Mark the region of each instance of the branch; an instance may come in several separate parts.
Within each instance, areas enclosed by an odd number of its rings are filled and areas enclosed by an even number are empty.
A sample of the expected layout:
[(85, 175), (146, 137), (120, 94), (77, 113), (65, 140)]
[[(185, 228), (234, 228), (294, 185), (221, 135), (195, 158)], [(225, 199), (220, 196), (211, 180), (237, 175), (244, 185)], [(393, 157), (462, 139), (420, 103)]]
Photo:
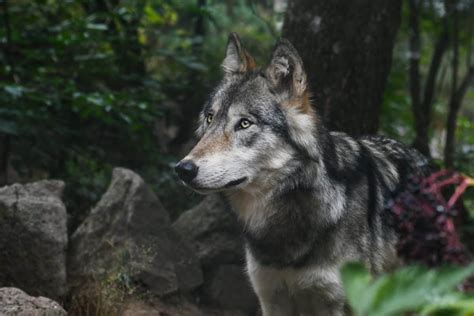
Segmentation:
[(452, 11), (453, 9), (453, 28), (452, 33), (453, 31), (453, 41), (452, 39), (453, 46), (452, 69), (452, 79), (451, 77), (452, 83), (451, 98), (454, 98), (455, 94), (456, 94), (457, 86), (459, 58), (459, 33), (458, 14), (457, 9), (454, 4)]
[(449, 35), (447, 23), (447, 19), (444, 17), (444, 27), (443, 32), (437, 42), (435, 48), (431, 61), (426, 81), (424, 92), (423, 102), (422, 106), (422, 110), (427, 117), (426, 120), (429, 125), (431, 119), (432, 107), (435, 91), (435, 86), (443, 56), (448, 46), (449, 40)]
[[(429, 110), (433, 92), (429, 91), (430, 89), (434, 91), (433, 85), (435, 80), (429, 84), (426, 100), (430, 102), (421, 104), (421, 84), (419, 64), (420, 60), (420, 41), (419, 20), (420, 0), (409, 0), (409, 20), (410, 30), (409, 45), (410, 59), (409, 64), (410, 94), (412, 102), (412, 110), (414, 118), (416, 135), (412, 145), (423, 154), (429, 157), (430, 155), (428, 130), (429, 124), (429, 114), (425, 109), (427, 106)], [(432, 63), (431, 75), (434, 79), (439, 67), (439, 63)], [(434, 57), (438, 58), (438, 54)]]
[[(467, 35), (468, 42), (467, 42), (466, 63), (467, 67), (471, 67), (472, 52), (474, 37), (473, 38), (474, 30), (474, 19), (469, 19)], [(472, 17), (474, 13), (474, 3), (471, 1), (468, 12), (468, 15)]]
[(462, 103), (462, 101), (468, 89), (470, 82), (474, 80), (474, 65), (471, 65), (469, 69), (462, 80), (460, 85), (456, 91), (454, 96), (455, 104), (457, 105), (458, 109)]
[(409, 0), (410, 14), (409, 13), (410, 35), (409, 45), (410, 61), (409, 69), (410, 73), (410, 90), (412, 101), (412, 105), (416, 115), (414, 116), (419, 117), (420, 93), (420, 74), (419, 69), (420, 47), (419, 22), (419, 3), (415, 0)]

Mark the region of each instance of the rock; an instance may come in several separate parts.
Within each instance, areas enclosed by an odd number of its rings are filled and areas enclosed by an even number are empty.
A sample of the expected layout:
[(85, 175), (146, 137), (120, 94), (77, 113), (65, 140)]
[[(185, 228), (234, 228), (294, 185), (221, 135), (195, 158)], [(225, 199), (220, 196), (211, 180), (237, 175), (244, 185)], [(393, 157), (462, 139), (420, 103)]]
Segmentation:
[(135, 300), (125, 303), (119, 315), (122, 316), (191, 316), (189, 315), (198, 316), (205, 316), (201, 311), (199, 307), (181, 298), (177, 298), (177, 301), (172, 304), (163, 301), (155, 298), (156, 299), (150, 299), (146, 301), (140, 300)]
[(206, 283), (204, 291), (205, 295), (205, 300), (212, 304), (224, 309), (242, 310), (249, 314), (253, 314), (257, 310), (258, 304), (257, 298), (253, 290), (242, 266), (234, 265), (221, 265), (217, 269)]
[(21, 288), (33, 295), (40, 295), (58, 299), (64, 296), (66, 289), (66, 258), (67, 236), (67, 218), (66, 209), (61, 200), (64, 183), (60, 181), (46, 180), (24, 185), (16, 184), (0, 188), (0, 286), (13, 286)]
[[(183, 213), (175, 222), (173, 226), (185, 239), (191, 243), (196, 251), (205, 271), (205, 282), (200, 294), (203, 302), (207, 305), (220, 308), (216, 315), (223, 315), (218, 313), (223, 310), (232, 311), (237, 314), (254, 315), (257, 309), (257, 299), (244, 272), (244, 259), (242, 231), (235, 215), (222, 197), (218, 195), (212, 195), (207, 197), (197, 206)], [(214, 315), (207, 310), (206, 315)]]
[(222, 197), (218, 195), (212, 195), (207, 197), (199, 204), (195, 207), (183, 213), (175, 222), (173, 226), (181, 235), (193, 245), (201, 262), (205, 268), (210, 267), (214, 267), (221, 264), (238, 263), (243, 263), (243, 243), (241, 229), (236, 217)]
[(4, 288), (0, 288), (0, 315), (31, 316), (60, 316), (67, 315), (66, 311), (56, 302), (46, 297), (34, 297), (30, 296), (18, 288), (10, 288), (6, 287)]
[(189, 291), (199, 286), (204, 281), (198, 259), (189, 245), (183, 241), (171, 226), (169, 216), (156, 196), (138, 175), (129, 170), (117, 167), (113, 172), (111, 183), (107, 191), (86, 219), (72, 235), (69, 255), (70, 269), (69, 273), (73, 286), (83, 284), (84, 280), (97, 280), (101, 277), (116, 279), (125, 282), (131, 281), (143, 285), (152, 293), (160, 295), (172, 293), (179, 291)]
[(171, 302), (166, 302), (158, 298), (154, 298), (143, 300), (136, 299), (125, 302), (121, 309), (117, 314), (121, 316), (198, 316), (250, 316), (244, 312), (236, 310), (229, 310), (199, 306), (182, 297), (173, 297)]

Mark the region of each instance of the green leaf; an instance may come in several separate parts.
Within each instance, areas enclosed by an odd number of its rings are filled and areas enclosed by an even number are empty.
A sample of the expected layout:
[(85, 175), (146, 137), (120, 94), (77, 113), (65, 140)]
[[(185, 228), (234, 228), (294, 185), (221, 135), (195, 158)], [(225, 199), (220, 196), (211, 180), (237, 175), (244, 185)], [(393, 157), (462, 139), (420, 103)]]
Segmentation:
[(369, 272), (362, 264), (358, 263), (348, 263), (342, 268), (341, 272), (341, 276), (342, 280), (345, 290), (347, 298), (350, 304), (353, 308), (356, 315), (364, 315), (367, 310), (369, 299), (368, 297), (364, 295), (365, 292), (369, 285), (372, 278)]
[(468, 297), (460, 293), (452, 293), (451, 295), (446, 295), (441, 299), (433, 303), (430, 303), (424, 306), (421, 311), (420, 310), (421, 315), (435, 315), (444, 314), (440, 312), (450, 311), (449, 315), (464, 315), (467, 313), (474, 313), (474, 297)]
[(17, 85), (6, 85), (8, 86), (4, 86), (4, 88), (5, 92), (9, 94), (15, 98), (17, 98), (21, 97), (24, 93), (26, 89), (24, 87)]
[(416, 266), (406, 267), (390, 274), (383, 274), (372, 282), (367, 270), (360, 265), (349, 264), (342, 269), (341, 273), (348, 300), (356, 315), (360, 316), (364, 315), (377, 316), (399, 315), (403, 313), (424, 310), (429, 314), (435, 310), (437, 305), (441, 308), (458, 309), (471, 306), (471, 302), (463, 299), (463, 303), (456, 305), (462, 296), (455, 288), (461, 282), (474, 273), (474, 264), (466, 267), (444, 267), (434, 270)]
[(470, 276), (474, 274), (474, 263), (464, 268), (461, 268), (452, 266), (448, 266), (442, 267), (438, 269), (433, 282), (433, 288), (439, 292), (445, 292), (457, 286), (464, 280)]
[(106, 24), (98, 23), (88, 23), (86, 26), (87, 29), (95, 30), (104, 31), (108, 29), (108, 26)]
[(381, 276), (381, 279), (385, 280), (384, 286), (373, 290), (375, 294), (370, 309), (370, 315), (395, 315), (401, 312), (406, 311), (416, 310), (426, 302), (426, 291), (430, 284), (430, 275), (425, 273), (425, 269), (417, 266), (402, 269), (390, 275)]

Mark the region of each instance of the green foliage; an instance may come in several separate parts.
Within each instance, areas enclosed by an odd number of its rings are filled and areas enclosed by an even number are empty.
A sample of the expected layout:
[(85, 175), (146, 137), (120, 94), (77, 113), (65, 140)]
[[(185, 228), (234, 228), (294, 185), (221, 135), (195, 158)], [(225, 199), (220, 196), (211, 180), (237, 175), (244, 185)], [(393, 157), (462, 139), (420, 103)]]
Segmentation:
[[(401, 24), (395, 44), (392, 59), (392, 65), (384, 96), (381, 119), (381, 132), (401, 140), (409, 144), (413, 141), (415, 135), (414, 128), (414, 123), (411, 106), (409, 68), (410, 64), (409, 37), (411, 32), (409, 26), (409, 14), (408, 1), (403, 2)], [(443, 32), (445, 11), (445, 4), (452, 3), (438, 0), (430, 1), (415, 1), (420, 4), (419, 12), (420, 50), (419, 55), (421, 86), (420, 96), (423, 100), (429, 70), (436, 44)], [(452, 66), (453, 50), (452, 43), (449, 43), (441, 63), (435, 86), (433, 109), (430, 131), (432, 154), (435, 159), (442, 161), (448, 107), (452, 86)], [(473, 131), (466, 122), (472, 122), (474, 117), (474, 93), (469, 90), (464, 99), (459, 116), (457, 135), (457, 169), (472, 175), (470, 166), (474, 165), (474, 158), (470, 147), (474, 146)], [(467, 71), (466, 61), (469, 56), (472, 39), (472, 1), (459, 0), (457, 5), (460, 29), (459, 47), (460, 51), (458, 84)], [(447, 21), (450, 26), (452, 31), (452, 21)]]
[(474, 297), (462, 293), (457, 290), (459, 284), (474, 273), (474, 263), (467, 267), (444, 267), (434, 270), (418, 266), (406, 267), (389, 274), (384, 274), (376, 278), (372, 277), (370, 273), (362, 264), (350, 263), (343, 267), (341, 274), (348, 301), (353, 311), (356, 316), (379, 316), (402, 315), (409, 312), (424, 315), (472, 315), (474, 311)]
[(202, 5), (194, 0), (85, 0), (17, 0), (8, 2), (2, 14), (7, 18), (0, 28), (0, 135), (1, 148), (6, 151), (10, 164), (19, 175), (21, 182), (45, 177), (60, 178), (67, 182), (66, 201), (74, 228), (104, 191), (109, 180), (111, 167), (118, 165), (131, 168), (141, 173), (173, 210), (188, 208), (196, 199), (178, 199), (176, 192), (183, 191), (170, 168), (177, 157), (181, 144), (190, 138), (182, 139), (174, 146), (177, 131), (194, 129), (191, 123), (209, 91), (220, 77), (219, 65), (223, 57), (227, 34), (231, 31), (238, 31), (247, 39), (259, 58), (264, 51), (267, 55), (275, 31), (269, 4), (249, 6), (242, 0), (232, 4), (209, 0)]
[[(0, 35), (7, 46), (2, 58), (0, 92), (0, 131), (11, 136), (12, 148), (10, 159), (15, 169), (23, 178), (30, 179), (36, 174), (65, 179), (74, 190), (71, 195), (72, 214), (83, 200), (90, 201), (96, 198), (99, 190), (104, 188), (104, 172), (109, 164), (117, 164), (137, 159), (132, 154), (151, 150), (155, 142), (154, 135), (150, 132), (156, 119), (161, 113), (161, 108), (157, 104), (165, 97), (158, 82), (150, 76), (142, 75), (144, 67), (137, 43), (129, 43), (126, 28), (132, 27), (139, 4), (132, 8), (124, 2), (109, 10), (92, 10), (85, 2), (73, 1), (16, 1), (11, 3), (8, 11), (11, 31), (2, 28)], [(137, 162), (147, 161), (140, 156)], [(11, 41), (5, 42), (9, 36)]]
[(406, 90), (406, 84), (408, 79), (408, 75), (406, 71), (406, 60), (399, 54), (403, 54), (406, 52), (398, 47), (396, 47), (390, 75), (384, 95), (384, 100), (382, 105), (381, 126), (381, 131), (389, 136), (403, 141), (410, 144), (414, 137), (413, 118), (411, 108), (411, 101)]

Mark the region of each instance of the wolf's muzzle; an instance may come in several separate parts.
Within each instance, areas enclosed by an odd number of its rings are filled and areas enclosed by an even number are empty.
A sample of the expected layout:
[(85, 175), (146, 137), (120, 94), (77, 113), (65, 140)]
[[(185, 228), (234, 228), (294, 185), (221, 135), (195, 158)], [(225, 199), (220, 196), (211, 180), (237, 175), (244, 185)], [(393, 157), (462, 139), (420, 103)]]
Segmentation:
[(197, 175), (198, 173), (198, 169), (199, 169), (193, 161), (189, 160), (185, 160), (178, 162), (175, 167), (175, 170), (178, 175), (184, 182), (188, 183), (192, 181)]

